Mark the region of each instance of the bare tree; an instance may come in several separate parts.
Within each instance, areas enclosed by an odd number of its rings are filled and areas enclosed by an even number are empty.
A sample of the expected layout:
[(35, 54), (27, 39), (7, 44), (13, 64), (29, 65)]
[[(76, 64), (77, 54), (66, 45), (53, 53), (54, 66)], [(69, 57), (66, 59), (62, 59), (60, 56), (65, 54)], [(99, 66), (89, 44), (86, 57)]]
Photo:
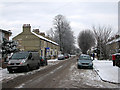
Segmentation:
[(69, 23), (63, 15), (57, 15), (56, 17), (55, 15), (54, 22), (54, 29), (55, 29), (54, 33), (55, 31), (54, 35), (54, 39), (58, 44), (59, 42), (60, 48), (60, 50), (64, 53), (70, 53), (72, 49), (74, 46), (74, 41), (75, 43), (74, 38), (74, 34), (73, 36), (74, 33), (72, 31)]
[(78, 39), (78, 43), (79, 47), (81, 50), (83, 54), (87, 54), (87, 52), (90, 48), (91, 50), (91, 47), (95, 45), (95, 38), (93, 32), (90, 30), (83, 30), (83, 31), (79, 33)]
[(111, 34), (112, 29), (113, 28), (104, 26), (100, 27), (102, 26), (97, 27), (93, 26), (93, 29), (94, 33), (97, 43), (97, 48), (99, 51), (98, 58), (101, 57), (99, 58), (107, 59), (109, 55), (109, 48), (108, 50), (107, 43), (109, 38)]
[[(63, 36), (62, 38), (62, 33), (64, 33), (63, 27), (64, 23), (65, 21), (66, 23), (65, 17), (62, 15), (57, 15), (56, 17), (55, 15), (54, 22), (54, 28), (56, 29), (56, 33), (58, 34), (54, 34), (59, 38), (55, 38), (56, 40), (56, 42), (58, 42), (60, 46), (60, 51), (62, 51), (63, 50), (62, 45), (63, 44), (62, 40)], [(57, 41), (57, 39), (58, 39), (58, 40)]]
[(53, 40), (54, 38), (55, 33), (53, 29), (51, 28), (46, 32), (47, 34), (47, 36)]

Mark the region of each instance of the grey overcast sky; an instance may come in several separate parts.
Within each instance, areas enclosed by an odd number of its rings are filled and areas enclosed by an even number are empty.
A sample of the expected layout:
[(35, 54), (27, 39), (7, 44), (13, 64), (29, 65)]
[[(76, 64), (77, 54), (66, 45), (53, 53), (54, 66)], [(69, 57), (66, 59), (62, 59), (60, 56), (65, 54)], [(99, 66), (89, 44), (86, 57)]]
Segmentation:
[(0, 3), (0, 29), (11, 30), (13, 34), (12, 33), (12, 38), (21, 32), (22, 32), (22, 25), (25, 24), (31, 24), (32, 29), (34, 29), (39, 28), (41, 32), (45, 32), (51, 28), (53, 27), (53, 20), (56, 15), (61, 14), (65, 16), (70, 23), (71, 26), (75, 36), (77, 38), (78, 35), (81, 30), (86, 29), (92, 29), (90, 28), (94, 25), (97, 26), (99, 25), (112, 26), (113, 30), (114, 30), (113, 34), (117, 33), (118, 29), (118, 0), (76, 0), (28, 0), (30, 1), (26, 0), (1, 0)]

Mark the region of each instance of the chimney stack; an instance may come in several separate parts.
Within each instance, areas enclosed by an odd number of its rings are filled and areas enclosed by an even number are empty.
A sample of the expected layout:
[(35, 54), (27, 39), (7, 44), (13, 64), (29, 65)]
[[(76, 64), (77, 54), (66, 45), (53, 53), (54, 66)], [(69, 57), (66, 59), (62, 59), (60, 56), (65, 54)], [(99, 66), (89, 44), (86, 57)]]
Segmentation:
[(45, 33), (43, 32), (41, 32), (40, 35), (44, 37), (45, 37)]
[(39, 29), (33, 29), (33, 32), (37, 34), (41, 33), (40, 32)]
[(30, 24), (23, 24), (23, 31), (24, 33), (28, 33), (31, 32), (31, 28)]

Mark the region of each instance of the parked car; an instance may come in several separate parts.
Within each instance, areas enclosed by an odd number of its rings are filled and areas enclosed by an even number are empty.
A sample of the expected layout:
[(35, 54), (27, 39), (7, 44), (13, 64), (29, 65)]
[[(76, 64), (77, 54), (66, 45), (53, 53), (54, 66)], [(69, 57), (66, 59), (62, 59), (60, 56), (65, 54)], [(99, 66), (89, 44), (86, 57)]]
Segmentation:
[(69, 54), (64, 54), (65, 59), (68, 59), (69, 58)]
[(22, 70), (27, 71), (28, 71), (35, 68), (38, 69), (40, 65), (39, 54), (38, 52), (33, 52), (24, 51), (20, 52), (17, 52), (12, 55), (9, 61), (7, 67), (7, 71), (8, 69), (9, 73), (12, 73), (14, 71), (24, 71)]
[(113, 66), (117, 66), (120, 67), (120, 53), (116, 53), (112, 55)]
[(85, 68), (89, 68), (93, 69), (93, 62), (91, 61), (93, 61), (89, 55), (81, 54), (83, 55), (79, 55), (81, 56), (79, 57), (77, 65), (78, 69), (85, 67)]
[(59, 54), (61, 55), (58, 55), (58, 60), (64, 60), (65, 58), (63, 54)]
[(45, 66), (43, 65), (48, 65), (47, 58), (41, 56), (40, 59), (40, 65)]

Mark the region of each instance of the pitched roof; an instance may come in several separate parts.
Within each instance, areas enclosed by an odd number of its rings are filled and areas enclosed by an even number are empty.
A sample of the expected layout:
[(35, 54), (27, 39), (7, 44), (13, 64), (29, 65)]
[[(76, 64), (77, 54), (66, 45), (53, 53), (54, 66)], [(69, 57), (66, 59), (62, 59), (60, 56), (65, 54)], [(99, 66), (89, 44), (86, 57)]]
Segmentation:
[(1, 31), (7, 33), (13, 34), (12, 33), (12, 32), (8, 30), (9, 31), (1, 29), (0, 30)]
[(59, 44), (55, 42), (44, 37), (33, 32), (30, 33), (32, 33), (36, 36), (39, 37), (39, 38), (52, 43), (56, 45), (60, 45)]
[(120, 41), (120, 37), (118, 38), (113, 40), (107, 43), (107, 45)]

